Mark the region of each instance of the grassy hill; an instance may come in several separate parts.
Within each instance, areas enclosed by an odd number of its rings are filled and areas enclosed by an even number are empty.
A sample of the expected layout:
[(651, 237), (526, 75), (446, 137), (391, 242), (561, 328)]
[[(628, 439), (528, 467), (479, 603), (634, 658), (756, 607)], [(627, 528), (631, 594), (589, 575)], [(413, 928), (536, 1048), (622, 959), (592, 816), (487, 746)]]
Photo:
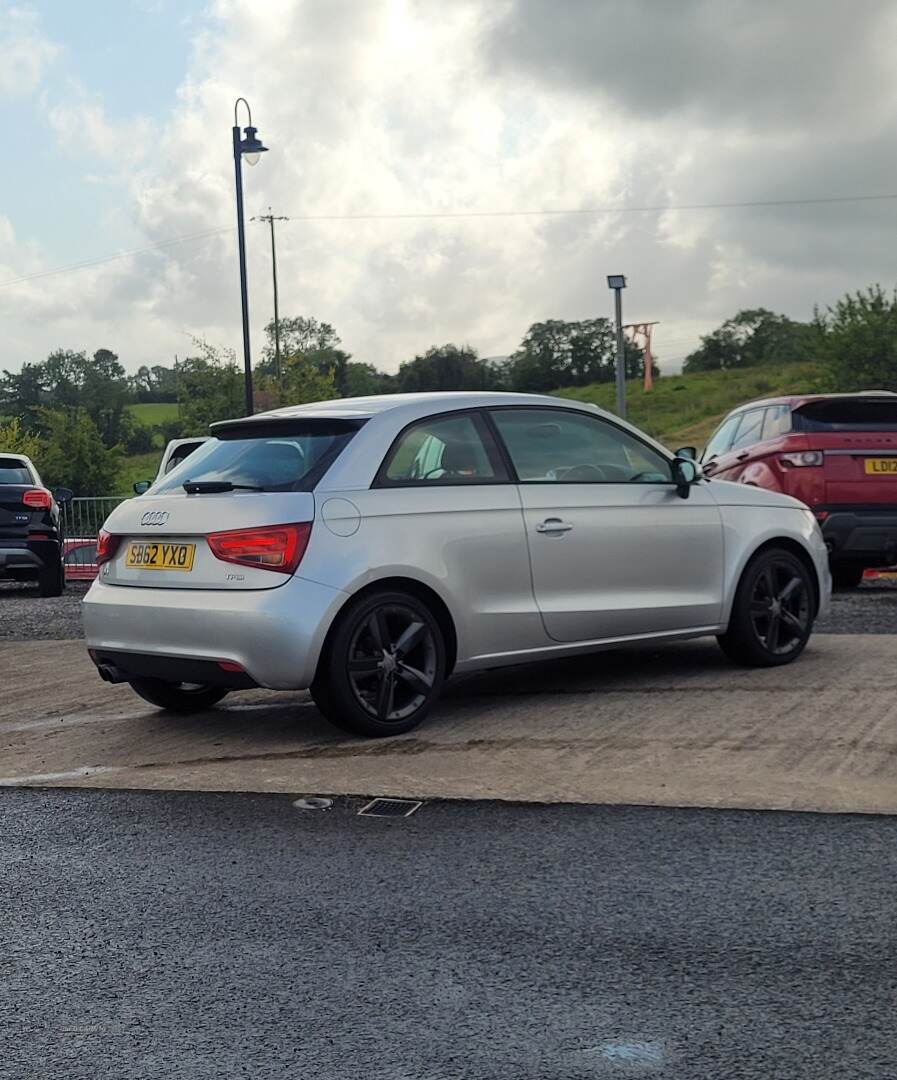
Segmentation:
[(174, 403), (142, 403), (129, 405), (128, 409), (139, 422), (147, 426), (153, 426), (178, 418), (178, 405)]
[[(821, 389), (822, 369), (815, 362), (767, 365), (724, 372), (718, 371), (664, 377), (656, 381), (652, 392), (645, 395), (640, 380), (627, 381), (627, 419), (673, 449), (686, 445), (702, 446), (719, 422), (732, 408), (755, 399), (784, 394), (811, 392)], [(589, 386), (565, 388), (555, 392), (559, 395), (596, 404), (613, 412), (615, 397), (614, 384), (593, 384)]]

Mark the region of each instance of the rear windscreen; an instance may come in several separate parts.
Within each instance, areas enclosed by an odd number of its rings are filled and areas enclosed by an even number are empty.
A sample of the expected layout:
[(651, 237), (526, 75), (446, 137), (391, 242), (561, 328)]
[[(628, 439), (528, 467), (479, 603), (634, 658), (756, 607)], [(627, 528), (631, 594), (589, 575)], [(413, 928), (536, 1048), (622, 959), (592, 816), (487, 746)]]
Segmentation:
[(179, 491), (186, 482), (226, 482), (238, 487), (256, 488), (265, 491), (310, 491), (356, 432), (357, 425), (307, 421), (302, 424), (293, 424), (288, 431), (266, 434), (261, 423), (254, 425), (260, 434), (246, 437), (253, 427), (250, 423), (223, 433), (200, 446), (153, 488), (153, 493)]
[(19, 459), (0, 457), (0, 484), (21, 485), (31, 485), (33, 481), (29, 470)]
[(892, 400), (852, 398), (822, 400), (810, 403), (802, 407), (793, 414), (795, 432), (897, 431), (897, 395)]

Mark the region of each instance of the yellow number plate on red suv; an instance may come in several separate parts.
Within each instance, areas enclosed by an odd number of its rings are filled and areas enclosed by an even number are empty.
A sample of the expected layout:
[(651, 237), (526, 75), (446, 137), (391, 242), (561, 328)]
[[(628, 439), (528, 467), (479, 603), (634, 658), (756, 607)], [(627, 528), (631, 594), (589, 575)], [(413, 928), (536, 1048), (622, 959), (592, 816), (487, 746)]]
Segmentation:
[(892, 457), (888, 458), (867, 458), (864, 463), (865, 473), (870, 475), (891, 476), (897, 477), (897, 457)]
[(126, 567), (131, 569), (192, 571), (196, 544), (153, 542), (132, 542), (127, 545), (126, 560)]

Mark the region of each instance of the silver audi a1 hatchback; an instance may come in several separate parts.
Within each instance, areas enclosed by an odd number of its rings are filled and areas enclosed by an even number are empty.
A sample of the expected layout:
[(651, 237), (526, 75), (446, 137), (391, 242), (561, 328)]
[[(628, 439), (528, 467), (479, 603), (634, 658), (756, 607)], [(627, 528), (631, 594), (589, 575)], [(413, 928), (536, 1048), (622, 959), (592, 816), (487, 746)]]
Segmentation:
[(188, 712), (211, 706), (233, 688), (309, 689), (328, 719), (351, 732), (376, 736), (408, 731), (424, 718), (450, 674), (575, 654), (627, 643), (715, 635), (726, 654), (737, 662), (768, 667), (799, 657), (831, 592), (826, 549), (813, 514), (796, 500), (757, 488), (705, 479), (694, 461), (677, 457), (633, 427), (591, 405), (551, 397), (495, 393), (430, 393), (339, 400), (288, 408), (213, 425), (212, 438), (141, 496), (119, 505), (106, 522), (96, 554), (101, 569), (83, 604), (89, 653), (106, 681), (127, 681), (141, 697), (160, 707)]

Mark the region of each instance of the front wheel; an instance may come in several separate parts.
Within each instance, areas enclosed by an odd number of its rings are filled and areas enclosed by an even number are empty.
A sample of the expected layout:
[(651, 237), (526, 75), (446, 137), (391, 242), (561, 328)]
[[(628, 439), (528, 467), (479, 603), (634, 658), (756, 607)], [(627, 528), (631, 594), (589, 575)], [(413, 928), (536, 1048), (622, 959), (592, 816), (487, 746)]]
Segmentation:
[(809, 572), (801, 560), (789, 551), (782, 549), (770, 549), (753, 558), (745, 570), (737, 589), (728, 629), (718, 640), (723, 651), (731, 659), (746, 666), (769, 667), (790, 663), (803, 652), (811, 633), (816, 610), (814, 586)]
[(151, 704), (170, 711), (186, 714), (202, 711), (213, 706), (230, 691), (227, 687), (185, 683), (170, 683), (151, 678), (130, 680), (131, 687), (138, 695)]
[(394, 590), (373, 592), (351, 603), (339, 617), (310, 693), (323, 714), (337, 727), (357, 735), (380, 737), (404, 733), (418, 726), (438, 699), (445, 676), (446, 654), (444, 638), (438, 622), (427, 605), (412, 594)]

